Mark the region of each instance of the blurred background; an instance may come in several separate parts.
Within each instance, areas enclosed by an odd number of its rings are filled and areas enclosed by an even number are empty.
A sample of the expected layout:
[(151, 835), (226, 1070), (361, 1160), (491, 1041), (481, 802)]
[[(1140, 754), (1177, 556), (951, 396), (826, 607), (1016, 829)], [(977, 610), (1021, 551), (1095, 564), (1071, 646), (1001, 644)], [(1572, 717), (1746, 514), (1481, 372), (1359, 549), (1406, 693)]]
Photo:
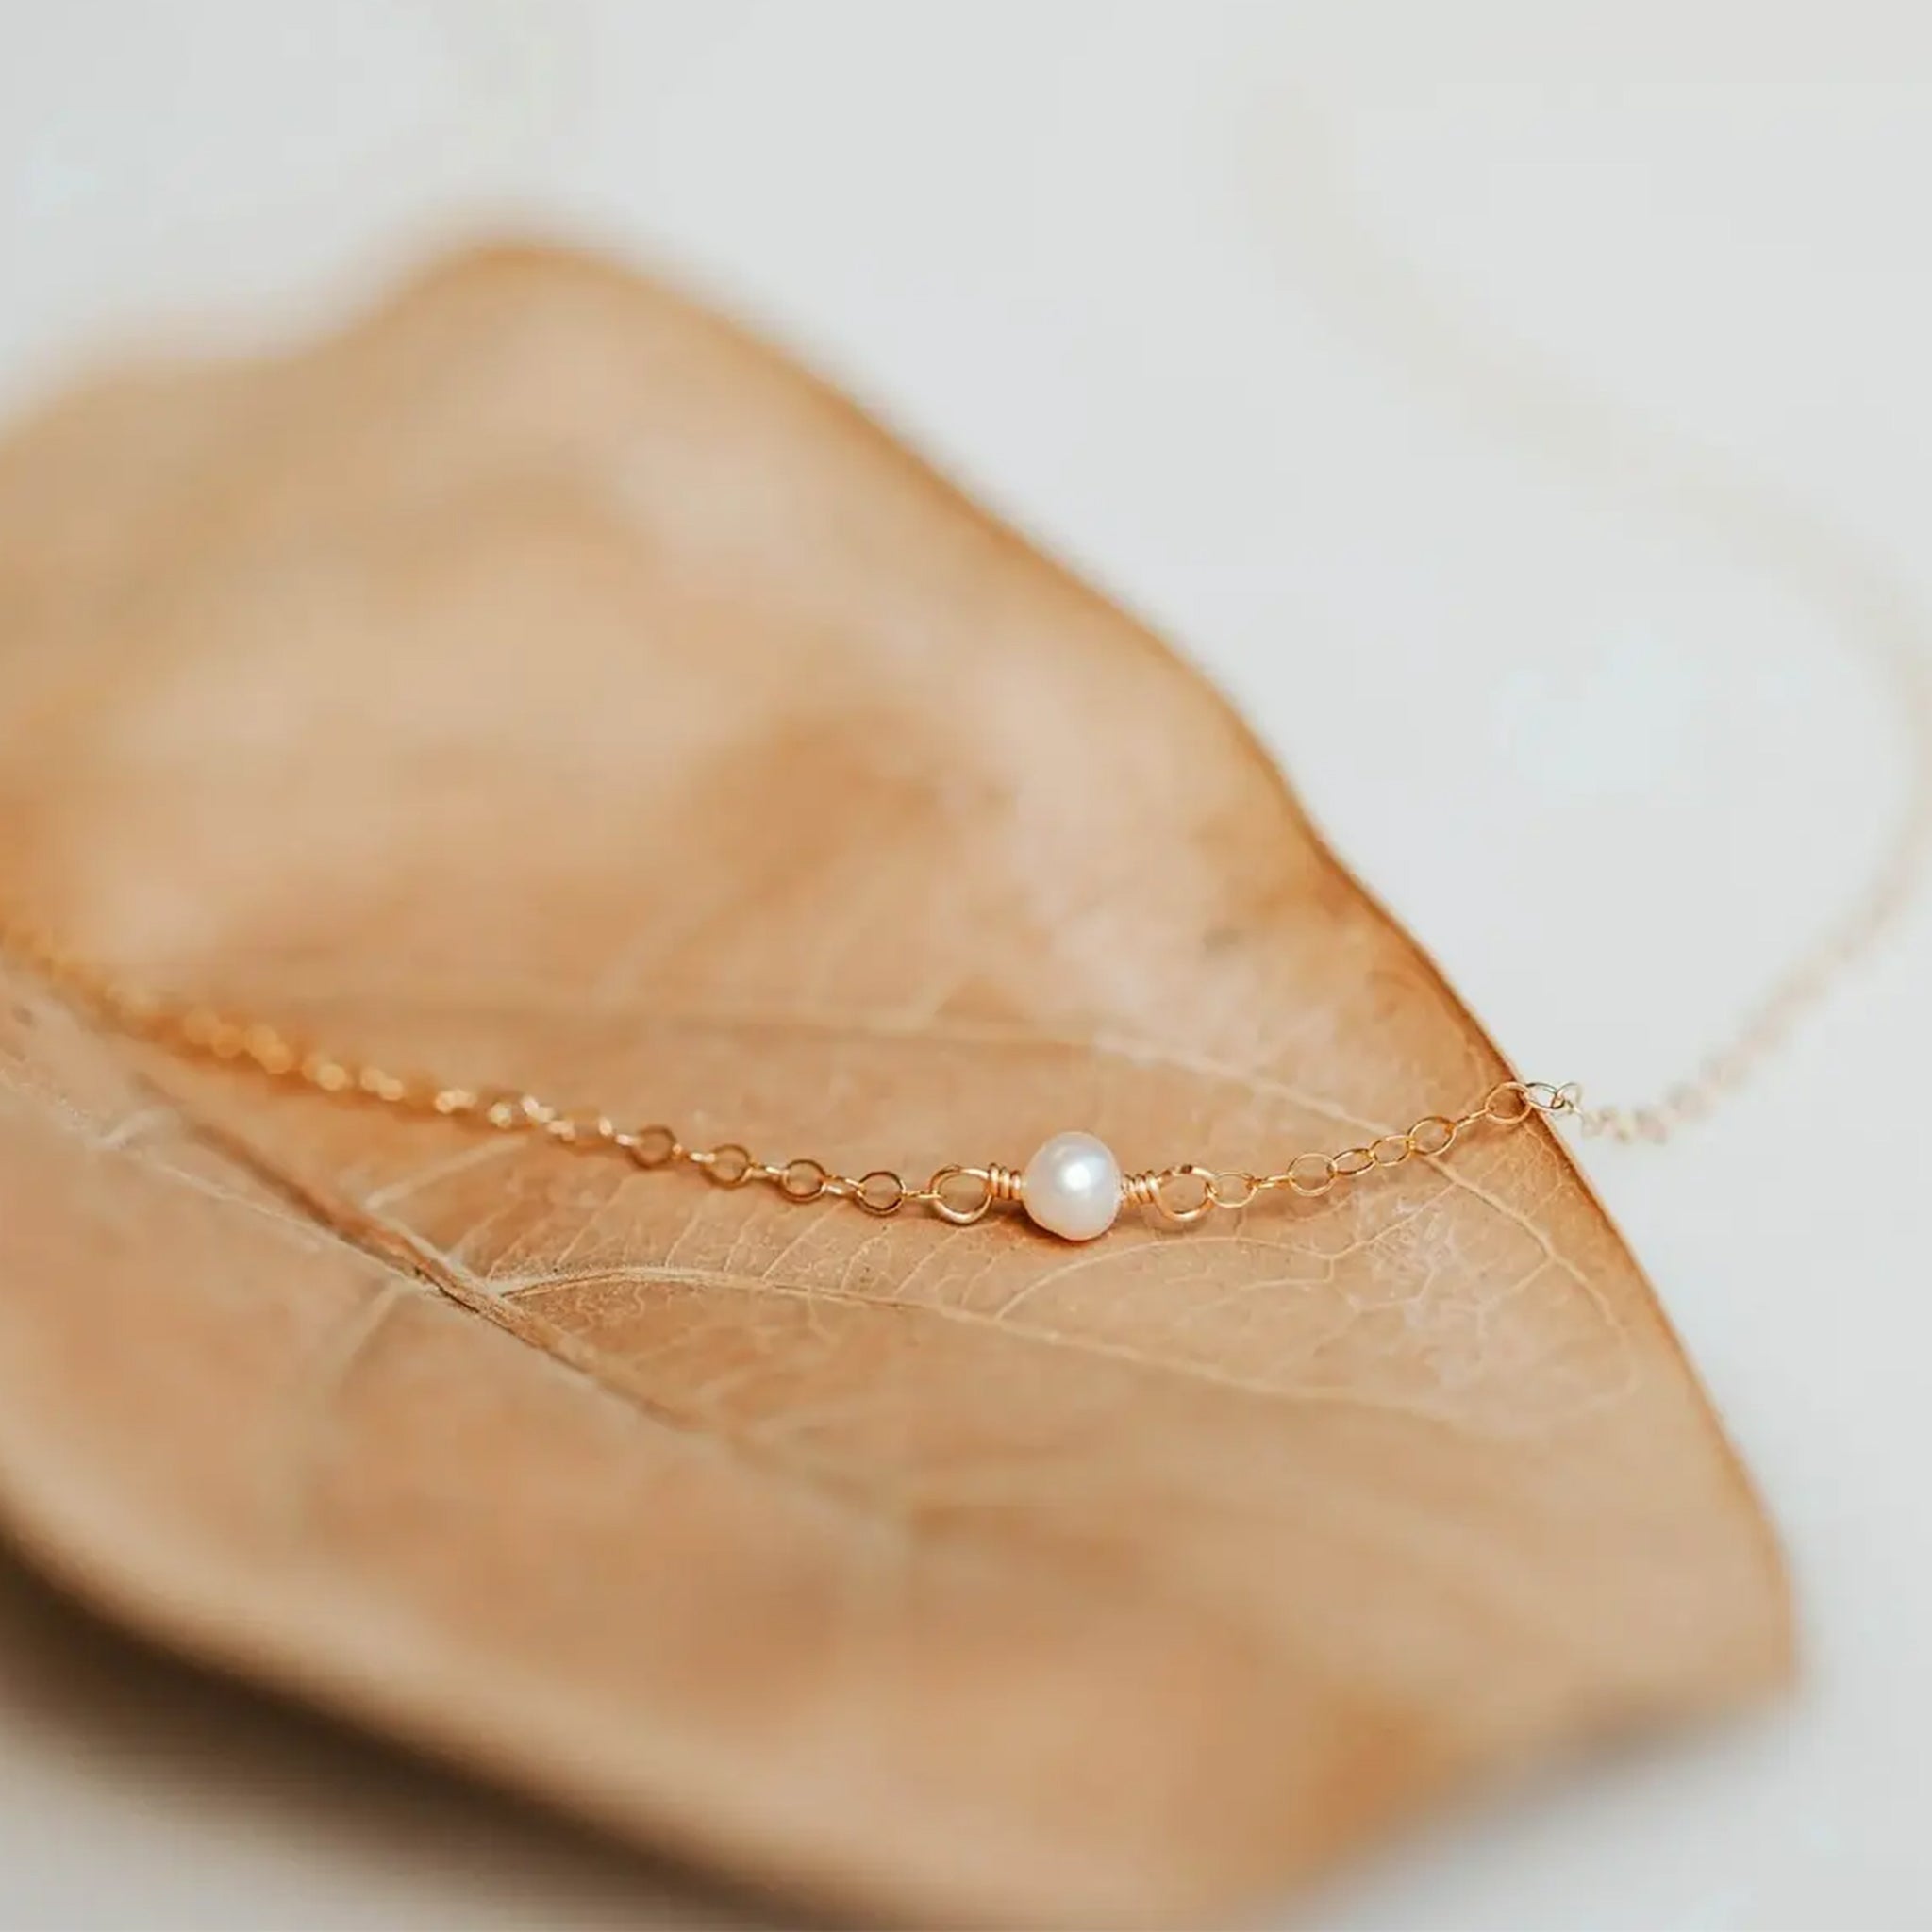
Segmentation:
[[(11, 415), (65, 377), (156, 343), (253, 345), (333, 321), (437, 245), (501, 231), (563, 235), (670, 270), (845, 385), (980, 496), (1175, 639), (1245, 708), (1344, 857), (1406, 922), (1524, 1070), (1641, 1099), (1682, 1074), (1859, 891), (1906, 806), (1917, 748), (1899, 686), (1900, 653), (1932, 652), (1932, 390), (1924, 373), (1932, 326), (1932, 16), (1906, 7), (1402, 5), (589, 4), (584, 0), (283, 4), (0, 0), (0, 408)], [(1634, 1757), (1439, 1829), (1319, 1901), (1328, 1927), (1886, 1927), (1931, 1924), (1932, 1524), (1920, 1487), (1932, 1455), (1923, 1197), (1932, 920), (1916, 905), (1890, 944), (1724, 1113), (1666, 1151), (1582, 1153), (1700, 1366), (1787, 1540), (1800, 1593), (1808, 1674), (1794, 1705), (1742, 1726)], [(0, 1591), (0, 1914), (17, 1927), (693, 1924), (701, 1907), (665, 1879), (274, 1710), (139, 1657), (12, 1578)]]

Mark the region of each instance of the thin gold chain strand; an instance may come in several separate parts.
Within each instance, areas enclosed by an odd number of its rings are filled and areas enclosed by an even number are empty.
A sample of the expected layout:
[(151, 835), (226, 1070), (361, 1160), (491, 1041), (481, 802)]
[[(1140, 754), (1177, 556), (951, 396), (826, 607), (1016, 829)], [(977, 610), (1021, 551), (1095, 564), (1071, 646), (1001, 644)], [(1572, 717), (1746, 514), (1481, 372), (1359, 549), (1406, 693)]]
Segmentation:
[[(104, 1024), (180, 1056), (248, 1069), (276, 1083), (498, 1132), (540, 1136), (572, 1152), (620, 1155), (644, 1170), (689, 1166), (721, 1188), (765, 1183), (795, 1204), (834, 1198), (879, 1217), (917, 1204), (955, 1225), (973, 1224), (997, 1206), (1023, 1202), (1022, 1176), (999, 1163), (942, 1167), (922, 1187), (887, 1169), (848, 1176), (808, 1156), (766, 1162), (736, 1141), (708, 1148), (690, 1145), (668, 1124), (624, 1127), (607, 1116), (574, 1113), (527, 1091), (477, 1089), (396, 1074), (377, 1064), (301, 1042), (271, 1022), (159, 996), (122, 981), (32, 922), (15, 918), (0, 924), (0, 947)], [(1658, 1100), (1641, 1105), (1586, 1106), (1578, 1085), (1505, 1080), (1459, 1116), (1424, 1115), (1408, 1129), (1330, 1154), (1304, 1153), (1278, 1172), (1220, 1171), (1191, 1163), (1124, 1175), (1121, 1197), (1172, 1225), (1188, 1226), (1217, 1211), (1240, 1211), (1271, 1192), (1316, 1199), (1364, 1174), (1442, 1155), (1474, 1126), (1512, 1127), (1539, 1115), (1570, 1119), (1585, 1135), (1660, 1144), (1744, 1083), (1885, 934), (1910, 903), (1932, 847), (1932, 680), (1907, 626), (1874, 625), (1869, 652), (1897, 698), (1910, 754), (1908, 803), (1871, 885), (1824, 939), (1787, 972), (1726, 1043)]]
[[(1830, 931), (1780, 978), (1727, 1042), (1658, 1100), (1641, 1105), (1586, 1106), (1578, 1085), (1505, 1080), (1461, 1115), (1424, 1115), (1406, 1131), (1330, 1153), (1303, 1153), (1278, 1172), (1220, 1171), (1191, 1163), (1124, 1175), (1121, 1198), (1172, 1225), (1188, 1226), (1217, 1211), (1241, 1211), (1269, 1193), (1313, 1199), (1371, 1173), (1441, 1156), (1473, 1127), (1513, 1127), (1540, 1115), (1571, 1119), (1585, 1135), (1660, 1144), (1744, 1083), (1885, 934), (1910, 903), (1932, 847), (1932, 682), (1909, 624), (1874, 623), (1865, 643), (1891, 690), (1908, 740), (1908, 802), (1870, 886)], [(573, 1113), (531, 1092), (477, 1089), (400, 1074), (371, 1062), (300, 1042), (272, 1022), (158, 996), (121, 980), (27, 920), (0, 923), (0, 947), (110, 1028), (182, 1056), (247, 1069), (280, 1084), (496, 1132), (540, 1136), (572, 1152), (623, 1156), (643, 1170), (690, 1166), (717, 1187), (766, 1184), (795, 1204), (834, 1198), (879, 1217), (917, 1204), (957, 1226), (975, 1224), (995, 1207), (1024, 1201), (1022, 1176), (999, 1163), (943, 1167), (919, 1187), (889, 1169), (847, 1176), (808, 1156), (766, 1162), (736, 1141), (708, 1148), (690, 1145), (668, 1124), (624, 1127), (607, 1116)]]
[(1585, 1136), (1659, 1144), (1700, 1119), (1748, 1081), (1788, 1043), (1795, 1030), (1832, 994), (1842, 978), (1875, 948), (1911, 906), (1932, 853), (1932, 675), (1914, 626), (1903, 611), (1889, 606), (1867, 610), (1861, 651), (1881, 680), (1905, 740), (1907, 801), (1866, 887), (1831, 927), (1778, 977), (1726, 1041), (1705, 1057), (1690, 1075), (1647, 1104), (1585, 1106), (1574, 1088), (1569, 1111)]
[[(248, 1071), (274, 1083), (425, 1119), (445, 1119), (486, 1131), (540, 1138), (573, 1153), (622, 1157), (644, 1171), (687, 1166), (722, 1189), (765, 1184), (794, 1204), (838, 1199), (875, 1217), (916, 1204), (956, 1226), (975, 1224), (996, 1206), (1023, 1204), (1025, 1185), (1020, 1173), (1000, 1163), (941, 1167), (921, 1187), (886, 1169), (847, 1176), (809, 1156), (768, 1162), (737, 1142), (694, 1147), (668, 1124), (623, 1126), (608, 1116), (569, 1111), (532, 1092), (455, 1086), (314, 1047), (259, 1018), (160, 997), (113, 977), (31, 923), (16, 920), (0, 926), (0, 947), (82, 1010), (114, 1030), (188, 1058)], [(1241, 1211), (1270, 1193), (1316, 1200), (1366, 1174), (1444, 1154), (1471, 1129), (1516, 1127), (1538, 1115), (1576, 1115), (1580, 1097), (1577, 1088), (1507, 1079), (1461, 1115), (1424, 1115), (1407, 1129), (1331, 1153), (1301, 1154), (1277, 1172), (1216, 1170), (1191, 1163), (1124, 1175), (1122, 1204), (1142, 1208), (1169, 1225), (1187, 1227), (1218, 1211)]]
[[(1546, 1115), (1621, 1141), (1663, 1142), (1745, 1083), (1886, 934), (1911, 902), (1932, 852), (1932, 673), (1928, 673), (1925, 623), (1909, 590), (1816, 516), (1708, 469), (1697, 457), (1658, 462), (1623, 425), (1550, 375), (1526, 366), (1517, 348), (1494, 358), (1471, 345), (1453, 316), (1435, 320), (1433, 292), (1347, 238), (1346, 224), (1327, 223), (1336, 259), (1372, 299), (1369, 309), (1420, 339), (1424, 362), (1453, 378), (1457, 393), (1487, 393), (1518, 428), (1614, 482), (1683, 508), (1732, 549), (1797, 577), (1846, 619), (1840, 635), (1879, 678), (1904, 732), (1907, 798), (1870, 880), (1824, 935), (1780, 976), (1727, 1040), (1661, 1097), (1638, 1105), (1586, 1106), (1578, 1086), (1504, 1080), (1460, 1115), (1424, 1115), (1407, 1129), (1331, 1153), (1303, 1153), (1277, 1172), (1221, 1171), (1191, 1163), (1124, 1175), (1121, 1200), (1182, 1227), (1274, 1194), (1313, 1200), (1374, 1173), (1440, 1157), (1474, 1129), (1509, 1129)], [(541, 1137), (571, 1152), (623, 1157), (643, 1170), (688, 1166), (720, 1188), (765, 1184), (794, 1203), (839, 1199), (877, 1216), (915, 1204), (959, 1226), (1024, 1199), (1022, 1175), (1000, 1163), (943, 1167), (919, 1187), (888, 1169), (847, 1176), (808, 1157), (767, 1162), (736, 1142), (697, 1148), (664, 1124), (632, 1127), (559, 1108), (533, 1093), (450, 1086), (304, 1044), (271, 1023), (153, 995), (121, 981), (28, 921), (0, 919), (0, 946), (107, 1026), (186, 1057), (249, 1069), (275, 1083), (497, 1132)]]
[(1296, 144), (1292, 193), (1272, 206), (1264, 233), (1294, 233), (1298, 246), (1281, 260), (1302, 284), (1337, 305), (1355, 341), (1396, 355), (1409, 373), (1454, 397), (1458, 413), (1475, 408), (1510, 441), (1641, 523), (1662, 513), (1830, 614), (1839, 649), (1861, 662), (1898, 726), (1907, 796), (1867, 877), (1826, 928), (1686, 1076), (1652, 1100), (1565, 1108), (1585, 1134), (1661, 1144), (1749, 1082), (1889, 932), (1915, 897), (1932, 854), (1932, 630), (1915, 584), (1878, 550), (1841, 531), (1826, 514), (1601, 393), (1511, 334), (1488, 328), (1409, 258), (1387, 243), (1356, 193), (1316, 105), (1305, 99), (1274, 125)]

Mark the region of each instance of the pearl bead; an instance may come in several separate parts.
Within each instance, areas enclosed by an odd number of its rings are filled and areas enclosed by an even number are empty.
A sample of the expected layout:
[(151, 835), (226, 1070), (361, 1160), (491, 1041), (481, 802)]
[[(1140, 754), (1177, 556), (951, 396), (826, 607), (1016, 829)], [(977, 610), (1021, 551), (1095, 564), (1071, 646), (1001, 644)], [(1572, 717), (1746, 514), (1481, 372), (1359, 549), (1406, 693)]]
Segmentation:
[(1119, 1213), (1122, 1174), (1117, 1160), (1104, 1142), (1089, 1133), (1071, 1131), (1056, 1134), (1034, 1154), (1023, 1173), (1023, 1196), (1025, 1212), (1040, 1226), (1071, 1241), (1089, 1241), (1108, 1231)]

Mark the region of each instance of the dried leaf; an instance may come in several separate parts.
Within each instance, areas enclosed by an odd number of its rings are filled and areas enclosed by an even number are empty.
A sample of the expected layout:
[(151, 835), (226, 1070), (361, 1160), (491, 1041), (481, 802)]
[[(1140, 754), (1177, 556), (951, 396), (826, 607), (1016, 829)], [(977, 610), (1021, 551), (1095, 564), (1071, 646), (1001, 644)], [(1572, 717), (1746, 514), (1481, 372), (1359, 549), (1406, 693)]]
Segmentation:
[[(1009, 1221), (968, 1230), (784, 1201), (195, 1073), (104, 1039), (16, 978), (0, 1104), (0, 1507), (37, 1557), (155, 1638), (296, 1691), (621, 1831), (852, 1909), (960, 1921), (1198, 1921), (1305, 1877), (1420, 1805), (1595, 1733), (1737, 1701), (1781, 1675), (1789, 1639), (1778, 1563), (1751, 1495), (1648, 1290), (1562, 1152), (1540, 1127), (1471, 1139), (1453, 1158), (1179, 1235), (1137, 1226), (1074, 1250)], [(0, 457), (6, 887), (119, 964), (389, 1058), (863, 1169), (1023, 1157), (1052, 1129), (1091, 1125), (1132, 1163), (1276, 1161), (1463, 1106), (1504, 1069), (1428, 964), (1324, 849), (1240, 723), (1159, 643), (970, 507), (832, 393), (666, 293), (571, 257), (494, 252), (449, 266), (365, 326), (288, 362), (132, 379), (54, 409)]]

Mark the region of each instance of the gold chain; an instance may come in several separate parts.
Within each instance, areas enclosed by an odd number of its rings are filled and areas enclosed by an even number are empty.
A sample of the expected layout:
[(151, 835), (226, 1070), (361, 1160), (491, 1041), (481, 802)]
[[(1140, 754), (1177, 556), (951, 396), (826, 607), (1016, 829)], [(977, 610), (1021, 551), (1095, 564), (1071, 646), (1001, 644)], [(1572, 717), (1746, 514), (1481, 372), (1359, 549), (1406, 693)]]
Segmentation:
[[(737, 1142), (693, 1147), (667, 1124), (624, 1126), (608, 1116), (570, 1112), (529, 1091), (489, 1091), (398, 1074), (380, 1065), (306, 1045), (271, 1023), (153, 994), (112, 976), (29, 921), (0, 924), (0, 948), (105, 1025), (184, 1058), (245, 1069), (277, 1084), (358, 1101), (416, 1118), (450, 1120), (496, 1133), (536, 1136), (574, 1153), (621, 1157), (643, 1171), (687, 1166), (722, 1189), (765, 1184), (794, 1204), (838, 1199), (881, 1218), (914, 1204), (958, 1226), (977, 1223), (997, 1204), (1024, 1204), (1024, 1178), (1001, 1163), (942, 1166), (921, 1187), (883, 1168), (851, 1177), (808, 1156), (766, 1162)], [(1277, 1171), (1216, 1170), (1191, 1163), (1122, 1175), (1121, 1204), (1144, 1208), (1169, 1225), (1190, 1226), (1218, 1210), (1240, 1211), (1270, 1193), (1314, 1199), (1362, 1174), (1443, 1155), (1471, 1129), (1516, 1127), (1537, 1115), (1579, 1115), (1578, 1088), (1507, 1079), (1462, 1114), (1425, 1114), (1408, 1128), (1331, 1153), (1302, 1153)]]
[[(1851, 631), (1889, 688), (1908, 741), (1907, 801), (1871, 882), (1822, 940), (1783, 974), (1729, 1040), (1656, 1102), (1586, 1108), (1578, 1085), (1505, 1079), (1459, 1115), (1424, 1114), (1407, 1129), (1330, 1153), (1302, 1153), (1277, 1171), (1217, 1170), (1191, 1163), (1120, 1175), (1120, 1206), (1141, 1206), (1170, 1224), (1190, 1225), (1219, 1210), (1240, 1211), (1270, 1193), (1314, 1199), (1360, 1175), (1445, 1155), (1463, 1135), (1478, 1127), (1513, 1128), (1538, 1116), (1568, 1117), (1587, 1135), (1661, 1143), (1742, 1084), (1883, 935), (1911, 900), (1932, 844), (1932, 688), (1912, 598), (1808, 519), (1688, 465), (1669, 478), (1674, 493), (1732, 539), (1757, 540), (1773, 560), (1797, 564), (1858, 612)], [(405, 1115), (451, 1120), (497, 1133), (537, 1136), (571, 1152), (624, 1158), (641, 1170), (687, 1166), (723, 1189), (766, 1184), (793, 1203), (840, 1200), (879, 1217), (914, 1204), (958, 1226), (979, 1222), (995, 1205), (1024, 1203), (1025, 1177), (1001, 1163), (941, 1167), (921, 1187), (886, 1169), (851, 1177), (808, 1156), (772, 1163), (736, 1142), (698, 1148), (664, 1124), (632, 1127), (559, 1108), (533, 1093), (452, 1086), (306, 1044), (266, 1021), (152, 994), (77, 955), (33, 921), (0, 918), (0, 947), (103, 1024), (186, 1058), (243, 1068), (277, 1084), (360, 1101)], [(1451, 323), (1442, 334), (1459, 390), (1484, 379), (1522, 425), (1535, 428), (1546, 404), (1557, 427), (1582, 425), (1586, 442), (1602, 441), (1613, 475), (1630, 469), (1630, 455), (1617, 435), (1591, 432), (1591, 412), (1545, 383), (1522, 376), (1514, 350), (1503, 366), (1456, 352), (1463, 338)], [(1405, 325), (1430, 305), (1371, 255), (1348, 261), (1372, 295), (1388, 283), (1401, 298), (1389, 308)]]
[[(115, 977), (29, 920), (0, 921), (0, 948), (109, 1028), (191, 1058), (244, 1068), (276, 1083), (376, 1105), (400, 1114), (445, 1119), (501, 1133), (536, 1135), (572, 1152), (618, 1156), (647, 1171), (685, 1165), (723, 1189), (765, 1183), (795, 1204), (834, 1198), (881, 1217), (914, 1204), (958, 1226), (977, 1223), (997, 1204), (1024, 1205), (1024, 1176), (998, 1162), (941, 1167), (921, 1187), (884, 1168), (851, 1177), (808, 1156), (767, 1162), (738, 1142), (694, 1147), (666, 1124), (631, 1127), (562, 1108), (531, 1092), (476, 1089), (399, 1074), (371, 1062), (303, 1043), (272, 1023), (160, 996)], [(1586, 1106), (1579, 1085), (1506, 1079), (1459, 1115), (1424, 1114), (1408, 1128), (1330, 1153), (1302, 1153), (1277, 1171), (1215, 1170), (1192, 1162), (1122, 1175), (1121, 1205), (1142, 1207), (1169, 1225), (1189, 1226), (1218, 1210), (1240, 1211), (1270, 1193), (1314, 1199), (1362, 1174), (1443, 1155), (1468, 1131), (1482, 1126), (1511, 1128), (1540, 1115), (1571, 1119), (1585, 1135), (1659, 1144), (1742, 1084), (1883, 935), (1909, 903), (1932, 842), (1932, 686), (1922, 657), (1906, 639), (1889, 638), (1872, 653), (1888, 673), (1912, 750), (1908, 804), (1872, 884), (1832, 929), (1781, 978), (1730, 1041), (1658, 1100), (1641, 1105)]]
[[(1907, 598), (1879, 593), (1865, 600), (1864, 650), (1890, 691), (1908, 749), (1907, 801), (1871, 882), (1831, 929), (1781, 977), (1728, 1041), (1657, 1100), (1639, 1105), (1586, 1106), (1578, 1085), (1506, 1079), (1464, 1113), (1424, 1115), (1408, 1128), (1331, 1153), (1302, 1153), (1277, 1171), (1215, 1170), (1191, 1162), (1121, 1176), (1120, 1205), (1142, 1207), (1169, 1224), (1188, 1226), (1218, 1210), (1240, 1211), (1270, 1193), (1314, 1199), (1362, 1174), (1443, 1155), (1472, 1128), (1511, 1128), (1538, 1116), (1568, 1118), (1586, 1135), (1659, 1144), (1743, 1084), (1884, 935), (1911, 901), (1932, 845), (1932, 681)], [(103, 1024), (183, 1057), (248, 1069), (278, 1084), (363, 1101), (405, 1115), (452, 1120), (494, 1132), (538, 1136), (573, 1152), (622, 1157), (642, 1170), (691, 1167), (719, 1188), (768, 1184), (792, 1203), (837, 1199), (879, 1217), (914, 1204), (957, 1225), (972, 1224), (999, 1204), (1024, 1205), (1024, 1178), (1001, 1163), (943, 1167), (919, 1187), (889, 1169), (848, 1176), (809, 1157), (767, 1162), (738, 1142), (693, 1147), (668, 1124), (625, 1127), (607, 1116), (574, 1113), (529, 1092), (475, 1089), (397, 1074), (379, 1065), (303, 1043), (274, 1024), (155, 994), (114, 976), (29, 920), (0, 919), (0, 951), (23, 963)]]
[[(1407, 1129), (1330, 1153), (1302, 1153), (1277, 1171), (1217, 1170), (1191, 1163), (1120, 1175), (1120, 1206), (1140, 1206), (1168, 1224), (1188, 1226), (1218, 1211), (1240, 1211), (1270, 1193), (1314, 1199), (1370, 1173), (1442, 1156), (1470, 1130), (1513, 1128), (1540, 1116), (1569, 1119), (1587, 1136), (1661, 1143), (1743, 1084), (1884, 935), (1911, 901), (1932, 848), (1932, 686), (1915, 599), (1880, 566), (1773, 497), (1707, 474), (1693, 460), (1657, 481), (1718, 532), (1804, 575), (1854, 614), (1847, 633), (1887, 687), (1907, 744), (1907, 799), (1870, 882), (1831, 928), (1774, 984), (1727, 1041), (1656, 1101), (1587, 1107), (1578, 1085), (1505, 1079), (1459, 1115), (1424, 1114)], [(561, 1108), (533, 1093), (451, 1086), (303, 1043), (271, 1023), (154, 994), (117, 978), (26, 919), (0, 919), (0, 947), (103, 1024), (186, 1058), (244, 1068), (278, 1084), (500, 1133), (535, 1136), (575, 1153), (622, 1158), (645, 1171), (688, 1166), (722, 1189), (766, 1184), (795, 1204), (836, 1199), (880, 1217), (914, 1204), (958, 1226), (977, 1223), (997, 1205), (1024, 1205), (1025, 1177), (1001, 1163), (941, 1167), (921, 1187), (886, 1169), (851, 1177), (808, 1156), (768, 1162), (737, 1142), (693, 1147), (666, 1124), (632, 1127)], [(1614, 429), (1591, 428), (1591, 412), (1555, 386), (1524, 376), (1514, 350), (1504, 365), (1451, 353), (1458, 391), (1486, 381), (1520, 425), (1536, 428), (1547, 404), (1556, 427), (1581, 428), (1586, 446), (1601, 443), (1609, 475), (1642, 469)], [(1407, 325), (1430, 305), (1397, 276), (1390, 311)], [(1390, 279), (1387, 267), (1368, 258), (1353, 264), (1372, 294)], [(1463, 338), (1451, 323), (1442, 336), (1453, 351)]]
[(1839, 644), (1863, 662), (1901, 733), (1907, 795), (1869, 877), (1823, 935), (1783, 972), (1733, 1031), (1686, 1076), (1652, 1101), (1566, 1108), (1585, 1135), (1660, 1144), (1745, 1084), (1889, 931), (1915, 897), (1932, 849), (1932, 639), (1916, 585), (1886, 558), (1777, 486), (1732, 470), (1702, 444), (1667, 435), (1634, 410), (1602, 396), (1513, 334), (1487, 330), (1410, 259), (1387, 244), (1358, 205), (1315, 104), (1304, 98), (1273, 124), (1294, 142), (1301, 164), (1266, 233), (1288, 214), (1299, 245), (1287, 265), (1341, 312), (1351, 341), (1394, 353), (1409, 375), (1454, 397), (1458, 413), (1474, 407), (1512, 441), (1607, 501), (1653, 513), (1663, 510), (1704, 533), (1721, 552), (1790, 583), (1835, 617)]
[(1907, 758), (1907, 802), (1866, 888), (1823, 937), (1784, 972), (1727, 1041), (1705, 1057), (1691, 1075), (1645, 1104), (1570, 1108), (1582, 1133), (1625, 1142), (1663, 1143), (1678, 1130), (1701, 1119), (1746, 1082), (1787, 1043), (1797, 1027), (1828, 997), (1843, 975), (1872, 951), (1909, 908), (1932, 851), (1932, 677), (1913, 625), (1900, 624), (1874, 630), (1864, 639), (1865, 654), (1886, 687), (1905, 737)]
[[(475, 1089), (395, 1074), (378, 1064), (304, 1043), (271, 1023), (156, 994), (115, 977), (29, 920), (0, 922), (0, 948), (111, 1029), (187, 1058), (251, 1070), (276, 1084), (369, 1103), (404, 1115), (450, 1120), (497, 1133), (539, 1136), (571, 1152), (619, 1157), (645, 1171), (688, 1166), (720, 1188), (768, 1184), (791, 1203), (842, 1200), (875, 1217), (918, 1205), (956, 1226), (976, 1224), (996, 1205), (1024, 1203), (1022, 1174), (999, 1163), (943, 1166), (918, 1187), (890, 1169), (847, 1176), (809, 1156), (767, 1162), (737, 1141), (699, 1148), (662, 1123), (635, 1127), (561, 1108), (532, 1092)], [(1141, 1207), (1171, 1226), (1190, 1226), (1218, 1210), (1240, 1211), (1271, 1193), (1315, 1199), (1361, 1175), (1443, 1155), (1472, 1128), (1513, 1128), (1539, 1115), (1570, 1119), (1587, 1135), (1659, 1144), (1742, 1084), (1883, 935), (1909, 903), (1932, 842), (1932, 688), (1922, 657), (1903, 640), (1886, 640), (1895, 648), (1873, 651), (1889, 675), (1912, 750), (1909, 806), (1868, 890), (1829, 933), (1781, 978), (1729, 1041), (1655, 1103), (1588, 1107), (1577, 1083), (1503, 1080), (1461, 1114), (1425, 1114), (1407, 1129), (1329, 1153), (1303, 1152), (1275, 1171), (1215, 1170), (1192, 1162), (1122, 1175), (1121, 1205)]]

